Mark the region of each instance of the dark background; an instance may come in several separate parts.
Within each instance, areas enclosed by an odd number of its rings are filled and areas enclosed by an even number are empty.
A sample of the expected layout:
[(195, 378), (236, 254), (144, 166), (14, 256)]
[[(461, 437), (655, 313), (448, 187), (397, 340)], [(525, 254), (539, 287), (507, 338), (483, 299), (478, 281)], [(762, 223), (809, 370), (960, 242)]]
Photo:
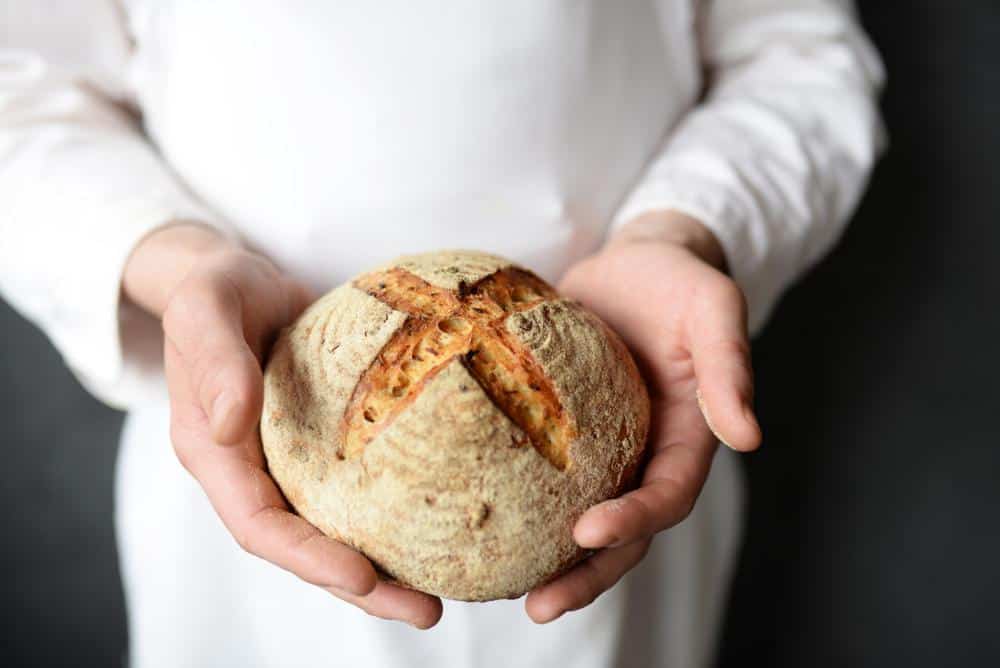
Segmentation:
[[(1000, 666), (1000, 523), (1000, 410), (994, 380), (1000, 369), (1000, 161), (1000, 1), (861, 2), (860, 12), (887, 65), (890, 81), (882, 103), (892, 144), (842, 244), (816, 271), (790, 291), (755, 346), (759, 411), (765, 435), (765, 448), (745, 458), (751, 490), (748, 538), (731, 598), (719, 666)], [(8, 535), (0, 552), (0, 585), (4, 604), (0, 660), (3, 664), (119, 666), (126, 639), (111, 520), (113, 466), (121, 416), (96, 403), (77, 385), (40, 333), (0, 304), (0, 331), (6, 344), (0, 362), (0, 435), (6, 460), (0, 476), (0, 520)]]

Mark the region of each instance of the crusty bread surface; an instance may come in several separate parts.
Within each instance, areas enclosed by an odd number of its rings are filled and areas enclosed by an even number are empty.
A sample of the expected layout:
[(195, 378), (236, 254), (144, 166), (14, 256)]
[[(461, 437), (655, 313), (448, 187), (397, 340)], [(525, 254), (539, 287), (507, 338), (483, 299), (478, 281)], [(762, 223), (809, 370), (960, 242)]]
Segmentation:
[(571, 567), (587, 554), (572, 540), (572, 526), (587, 508), (633, 487), (639, 470), (649, 423), (649, 402), (643, 382), (625, 345), (601, 320), (574, 301), (562, 299), (543, 280), (497, 256), (471, 251), (447, 251), (401, 257), (328, 292), (279, 335), (267, 363), (260, 433), (269, 470), (294, 509), (323, 532), (360, 550), (384, 573), (401, 584), (450, 599), (478, 601), (517, 597)]

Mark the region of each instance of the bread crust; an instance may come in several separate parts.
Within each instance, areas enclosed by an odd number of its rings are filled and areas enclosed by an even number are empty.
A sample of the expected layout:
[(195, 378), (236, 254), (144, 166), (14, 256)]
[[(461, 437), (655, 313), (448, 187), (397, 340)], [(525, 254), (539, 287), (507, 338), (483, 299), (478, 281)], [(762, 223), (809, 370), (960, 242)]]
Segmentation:
[[(644, 449), (649, 424), (649, 403), (644, 384), (623, 342), (598, 318), (574, 301), (556, 298), (539, 301), (505, 318), (506, 333), (531, 355), (552, 387), (573, 427), (568, 445), (568, 465), (561, 470), (501, 408), (459, 355), (444, 362), (397, 415), (360, 448), (345, 452), (343, 425), (360, 379), (409, 317), (348, 282), (317, 301), (278, 337), (266, 369), (261, 435), (269, 470), (296, 511), (325, 533), (359, 549), (388, 576), (407, 586), (451, 599), (476, 601), (516, 597), (566, 570), (587, 554), (572, 541), (572, 525), (587, 507), (632, 488)], [(375, 271), (402, 268), (435, 287), (458, 292), (513, 264), (497, 256), (465, 250), (401, 257)]]

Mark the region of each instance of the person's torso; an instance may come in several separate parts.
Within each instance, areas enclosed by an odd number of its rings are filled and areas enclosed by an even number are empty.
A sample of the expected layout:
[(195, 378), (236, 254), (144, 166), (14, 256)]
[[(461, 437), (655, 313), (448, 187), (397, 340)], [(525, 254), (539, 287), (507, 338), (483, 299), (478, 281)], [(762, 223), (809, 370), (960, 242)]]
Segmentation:
[[(251, 243), (321, 290), (396, 254), (445, 247), (471, 247), (506, 255), (551, 278), (599, 244), (613, 215), (674, 123), (693, 104), (700, 86), (690, 0), (611, 2), (580, 0), (444, 3), (432, 10), (424, 3), (351, 3), (161, 0), (127, 2), (137, 48), (131, 75), (148, 130), (174, 171), (207, 203), (239, 228)], [(701, 542), (685, 537), (656, 543), (647, 560), (621, 585), (551, 626), (530, 623), (519, 600), (488, 605), (447, 602), (444, 620), (429, 633), (371, 618), (237, 548), (198, 488), (169, 451), (166, 403), (152, 400), (131, 413), (124, 433), (116, 493), (119, 544), (128, 598), (132, 655), (137, 665), (442, 665), (611, 665), (616, 659), (689, 666), (711, 637), (712, 615), (694, 613), (720, 600), (718, 567), (730, 563), (736, 544), (705, 554)], [(734, 484), (709, 482), (701, 499), (720, 499), (720, 519), (690, 522), (694, 536), (733, 538)]]
[(321, 290), (396, 254), (448, 247), (479, 248), (511, 257), (554, 279), (572, 260), (596, 249), (614, 212), (678, 117), (692, 105), (700, 86), (690, 0), (614, 3), (591, 0), (444, 3), (431, 9), (424, 2), (334, 3), (217, 0), (213, 2), (134, 0), (128, 14), (138, 47), (131, 74), (147, 128), (171, 165), (192, 190), (242, 231), (248, 241)]

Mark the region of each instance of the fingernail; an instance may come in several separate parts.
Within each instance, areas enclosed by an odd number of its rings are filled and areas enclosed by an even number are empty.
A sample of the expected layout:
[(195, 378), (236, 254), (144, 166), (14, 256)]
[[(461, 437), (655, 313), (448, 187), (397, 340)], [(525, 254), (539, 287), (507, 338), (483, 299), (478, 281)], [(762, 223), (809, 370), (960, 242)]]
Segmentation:
[(731, 445), (724, 440), (720, 435), (713, 424), (709, 415), (707, 407), (704, 402), (699, 387), (695, 391), (697, 404), (707, 425), (717, 440), (727, 447), (733, 449)]

